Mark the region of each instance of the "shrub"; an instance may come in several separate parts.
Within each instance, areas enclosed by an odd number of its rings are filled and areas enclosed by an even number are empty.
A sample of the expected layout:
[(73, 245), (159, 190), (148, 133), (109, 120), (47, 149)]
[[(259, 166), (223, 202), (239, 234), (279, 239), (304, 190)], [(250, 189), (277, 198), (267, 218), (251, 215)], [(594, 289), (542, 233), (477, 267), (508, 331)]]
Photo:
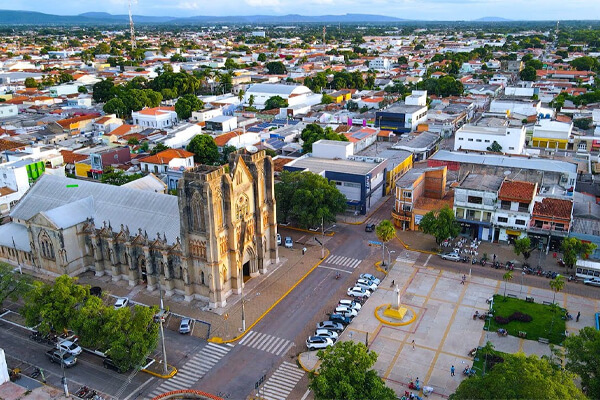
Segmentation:
[(502, 325), (507, 324), (511, 321), (510, 319), (505, 317), (499, 316), (495, 316), (494, 318), (497, 323)]
[(533, 318), (530, 315), (526, 314), (516, 311), (508, 318), (512, 321), (517, 320), (515, 321), (526, 322), (531, 322)]

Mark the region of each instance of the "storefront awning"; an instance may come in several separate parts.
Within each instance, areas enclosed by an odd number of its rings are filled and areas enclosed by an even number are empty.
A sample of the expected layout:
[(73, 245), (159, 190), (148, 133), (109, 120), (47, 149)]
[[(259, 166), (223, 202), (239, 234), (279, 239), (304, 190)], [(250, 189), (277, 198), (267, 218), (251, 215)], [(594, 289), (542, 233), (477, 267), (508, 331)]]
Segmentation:
[(506, 231), (507, 235), (511, 235), (520, 236), (522, 232), (520, 231), (518, 231), (506, 229)]

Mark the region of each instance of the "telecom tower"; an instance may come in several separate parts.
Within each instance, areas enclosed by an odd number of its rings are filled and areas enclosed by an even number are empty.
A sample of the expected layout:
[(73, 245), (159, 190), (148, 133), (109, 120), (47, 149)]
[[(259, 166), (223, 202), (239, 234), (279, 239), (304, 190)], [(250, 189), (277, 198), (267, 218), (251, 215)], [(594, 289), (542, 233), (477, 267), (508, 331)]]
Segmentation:
[(132, 1), (135, 1), (133, 0), (129, 0), (129, 16), (130, 30), (130, 34), (131, 46), (132, 50), (136, 48), (136, 44), (135, 35), (134, 25), (132, 15)]
[(323, 34), (322, 42), (325, 47), (326, 41), (326, 28), (327, 27), (323, 26), (323, 31), (322, 36)]

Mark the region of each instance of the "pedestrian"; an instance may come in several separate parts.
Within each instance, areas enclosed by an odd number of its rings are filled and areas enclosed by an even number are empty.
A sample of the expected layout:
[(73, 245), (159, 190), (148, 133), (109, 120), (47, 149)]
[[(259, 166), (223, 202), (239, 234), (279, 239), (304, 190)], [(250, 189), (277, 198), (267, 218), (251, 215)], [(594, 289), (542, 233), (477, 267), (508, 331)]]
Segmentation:
[(451, 376), (455, 376), (455, 369), (454, 365), (452, 365), (450, 370), (451, 372)]
[(493, 259), (494, 263), (496, 259), (496, 255), (494, 254), (493, 254)]
[(415, 350), (415, 340), (412, 340), (411, 345), (412, 343), (412, 349)]
[(395, 284), (395, 280), (392, 280), (391, 285), (392, 288)]
[(581, 314), (578, 310), (578, 312), (576, 318), (576, 322), (578, 322)]

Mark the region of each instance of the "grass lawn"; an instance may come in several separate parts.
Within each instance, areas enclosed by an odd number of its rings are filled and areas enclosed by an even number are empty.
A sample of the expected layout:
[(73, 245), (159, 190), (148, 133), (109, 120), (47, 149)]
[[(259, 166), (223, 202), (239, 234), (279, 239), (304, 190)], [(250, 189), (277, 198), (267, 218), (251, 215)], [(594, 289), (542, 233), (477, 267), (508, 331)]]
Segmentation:
[[(473, 362), (472, 368), (475, 369), (477, 376), (483, 376), (483, 365), (486, 360), (486, 356), (481, 349), (478, 349)], [(496, 350), (492, 350), (488, 355), (488, 366), (486, 366), (486, 373), (499, 361), (498, 358), (505, 359), (508, 354)], [(462, 371), (459, 372), (462, 374)]]
[(551, 306), (538, 303), (527, 302), (521, 299), (507, 298), (501, 295), (494, 295), (494, 316), (501, 315), (499, 316), (508, 317), (516, 311), (529, 315), (533, 318), (531, 322), (512, 321), (507, 324), (498, 324), (492, 317), (489, 328), (490, 332), (496, 332), (499, 328), (503, 328), (507, 330), (509, 335), (518, 337), (519, 331), (527, 332), (526, 339), (531, 340), (538, 340), (540, 337), (549, 339), (550, 343), (561, 345), (565, 337), (564, 333), (566, 329), (566, 322), (562, 318), (566, 312), (563, 308), (557, 307), (554, 313)]

